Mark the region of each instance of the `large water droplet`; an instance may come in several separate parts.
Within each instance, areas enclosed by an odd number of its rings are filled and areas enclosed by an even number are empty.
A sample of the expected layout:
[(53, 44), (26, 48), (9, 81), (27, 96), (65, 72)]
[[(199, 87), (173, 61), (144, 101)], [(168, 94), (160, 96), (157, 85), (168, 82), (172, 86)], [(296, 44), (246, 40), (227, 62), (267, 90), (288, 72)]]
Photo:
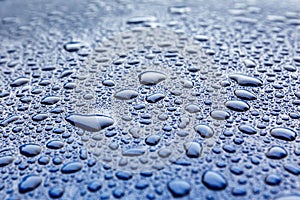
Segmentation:
[(231, 110), (238, 112), (244, 112), (250, 109), (250, 107), (246, 102), (234, 100), (229, 100), (231, 101), (227, 101), (225, 104), (226, 107)]
[(71, 52), (75, 52), (79, 50), (83, 47), (83, 44), (81, 42), (77, 42), (74, 41), (70, 42), (67, 43), (63, 45), (65, 46), (63, 46), (66, 51)]
[(202, 148), (200, 144), (196, 142), (188, 142), (184, 144), (184, 147), (186, 151), (186, 155), (191, 158), (196, 158), (200, 157), (202, 150)]
[(42, 182), (42, 178), (39, 176), (33, 175), (29, 175), (25, 177), (24, 177), (21, 182), (20, 182), (18, 186), (19, 188), (19, 192), (21, 193), (25, 193), (35, 190)]
[(210, 114), (210, 115), (213, 119), (220, 120), (224, 120), (229, 119), (231, 115), (227, 111), (219, 110), (213, 110)]
[(273, 159), (282, 159), (286, 157), (287, 155), (287, 151), (282, 147), (278, 146), (274, 146), (270, 148), (269, 148), (266, 154), (267, 157)]
[(123, 100), (130, 100), (136, 98), (138, 96), (138, 92), (134, 90), (129, 89), (125, 89), (120, 91), (118, 91), (117, 94), (116, 92), (114, 96), (116, 99)]
[(230, 78), (236, 81), (239, 85), (243, 86), (247, 86), (256, 87), (264, 85), (262, 84), (264, 83), (260, 80), (256, 78), (244, 75), (238, 74), (232, 74), (234, 75), (229, 75), (229, 79)]
[(148, 85), (155, 85), (162, 81), (166, 79), (166, 75), (160, 72), (154, 71), (148, 71), (141, 73), (139, 76), (139, 80), (141, 84)]
[(128, 180), (132, 178), (132, 173), (124, 171), (120, 171), (116, 173), (116, 177), (121, 180)]
[(243, 62), (245, 66), (245, 67), (250, 68), (255, 68), (256, 66), (255, 62), (254, 61), (249, 59), (245, 59)]
[(114, 123), (113, 119), (107, 116), (103, 115), (96, 114), (94, 115), (87, 115), (75, 114), (71, 114), (65, 118), (66, 120), (67, 121), (73, 125), (84, 130), (92, 132), (97, 132), (114, 124)]
[(20, 153), (23, 155), (27, 156), (28, 157), (33, 157), (39, 154), (40, 154), (41, 150), (42, 150), (40, 146), (37, 144), (33, 144), (29, 143), (31, 144), (26, 144), (22, 145), (19, 149), (20, 149)]
[(137, 148), (132, 148), (134, 149), (130, 149), (123, 151), (122, 155), (125, 156), (131, 157), (140, 156), (144, 154), (145, 154), (145, 149)]
[(16, 79), (9, 85), (12, 87), (17, 87), (22, 86), (29, 82), (29, 78), (23, 77), (21, 77)]
[(187, 196), (190, 193), (191, 189), (191, 185), (187, 182), (183, 180), (173, 180), (168, 183), (168, 188), (171, 193), (175, 198)]
[(195, 131), (201, 135), (201, 137), (205, 138), (209, 138), (213, 136), (214, 132), (212, 128), (210, 126), (202, 124), (198, 125), (197, 124), (194, 128)]
[(82, 163), (78, 162), (70, 162), (66, 164), (61, 168), (61, 172), (65, 174), (69, 174), (77, 172), (81, 170), (83, 166)]
[(249, 125), (240, 125), (238, 128), (240, 131), (246, 134), (252, 135), (257, 133), (257, 130), (253, 127)]
[(202, 177), (202, 181), (204, 185), (208, 188), (212, 190), (222, 190), (226, 188), (227, 186), (227, 181), (224, 177), (224, 176), (219, 173), (214, 171), (209, 170), (205, 172), (204, 172)]
[(53, 187), (52, 189), (51, 187), (48, 193), (51, 198), (56, 199), (62, 197), (65, 191), (64, 188), (60, 187)]
[(55, 96), (50, 96), (43, 98), (41, 102), (43, 104), (47, 105), (51, 105), (55, 104), (60, 100), (59, 97)]
[(161, 100), (165, 98), (165, 95), (161, 93), (156, 93), (151, 95), (146, 97), (146, 101), (149, 103), (156, 103)]
[(65, 144), (61, 141), (57, 140), (52, 140), (50, 141), (46, 144), (47, 148), (52, 149), (59, 149), (63, 147), (64, 145)]
[(255, 100), (256, 98), (256, 96), (254, 94), (247, 90), (235, 90), (234, 92), (237, 97), (244, 100)]
[(12, 163), (14, 159), (13, 156), (12, 156), (6, 155), (8, 156), (1, 156), (0, 159), (0, 167), (3, 167), (8, 165)]
[(287, 141), (291, 141), (295, 140), (297, 135), (296, 132), (290, 129), (281, 127), (276, 127), (278, 128), (272, 128), (270, 132), (271, 136), (275, 137), (275, 138)]

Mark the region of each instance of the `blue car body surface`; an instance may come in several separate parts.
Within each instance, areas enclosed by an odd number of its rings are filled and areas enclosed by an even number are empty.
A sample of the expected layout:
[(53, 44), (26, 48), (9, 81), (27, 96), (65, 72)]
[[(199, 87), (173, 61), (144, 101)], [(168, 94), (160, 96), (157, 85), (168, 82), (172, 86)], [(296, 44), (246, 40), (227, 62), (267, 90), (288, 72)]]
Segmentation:
[(286, 200), (300, 200), (300, 47), (300, 5), (298, 1), (245, 1), (216, 1), (190, 0), (186, 1), (128, 0), (101, 1), (93, 0), (48, 1), (42, 0), (0, 0), (0, 200), (81, 199), (194, 199), (217, 200), (221, 199)]

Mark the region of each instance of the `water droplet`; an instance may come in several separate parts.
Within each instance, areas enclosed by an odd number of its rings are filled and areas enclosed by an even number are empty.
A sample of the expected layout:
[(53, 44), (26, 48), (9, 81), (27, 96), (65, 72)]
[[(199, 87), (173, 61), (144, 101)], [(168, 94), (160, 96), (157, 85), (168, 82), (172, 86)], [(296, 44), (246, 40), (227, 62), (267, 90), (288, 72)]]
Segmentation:
[(108, 80), (110, 79), (102, 81), (102, 83), (104, 86), (111, 87), (115, 86), (115, 82), (112, 80)]
[(161, 100), (165, 98), (165, 95), (161, 93), (156, 93), (151, 95), (146, 97), (146, 101), (149, 103), (156, 103)]
[(25, 77), (21, 77), (16, 79), (9, 85), (12, 87), (17, 87), (22, 86), (28, 83), (29, 81), (29, 79)]
[(156, 17), (152, 16), (143, 16), (139, 17), (133, 17), (127, 20), (127, 24), (141, 24), (147, 22), (152, 22), (157, 21)]
[(183, 180), (173, 180), (168, 183), (168, 188), (171, 193), (175, 198), (182, 197), (189, 195), (189, 194), (191, 190), (191, 185), (187, 182)]
[(8, 165), (12, 163), (14, 159), (13, 156), (12, 156), (6, 155), (8, 156), (1, 156), (0, 159), (0, 167), (3, 167)]
[(202, 150), (202, 148), (200, 144), (196, 142), (188, 142), (184, 144), (184, 147), (186, 151), (186, 155), (191, 158), (196, 158), (200, 157)]
[(197, 124), (194, 128), (194, 129), (197, 133), (201, 135), (201, 137), (205, 138), (209, 138), (213, 136), (214, 135), (214, 131), (213, 130), (210, 126), (202, 124), (198, 125)]
[(163, 148), (158, 151), (158, 155), (163, 158), (165, 158), (169, 157), (172, 153), (173, 152), (169, 149), (167, 148)]
[(265, 183), (269, 185), (274, 186), (279, 185), (281, 182), (281, 178), (279, 176), (272, 174), (270, 175), (268, 175), (265, 179)]
[(67, 43), (63, 45), (65, 46), (63, 46), (66, 51), (71, 52), (75, 52), (79, 50), (83, 47), (83, 44), (81, 42), (77, 42), (74, 41), (70, 42)]
[(72, 115), (70, 115), (66, 117), (66, 121), (77, 127), (87, 131), (93, 132), (97, 132), (110, 126), (114, 124), (114, 123), (113, 119), (107, 116), (98, 114), (92, 115), (70, 114)]
[(77, 172), (81, 170), (83, 166), (82, 163), (78, 162), (70, 162), (66, 164), (61, 168), (61, 172), (65, 174), (69, 174)]
[(282, 159), (284, 158), (288, 155), (286, 150), (282, 147), (278, 146), (274, 146), (270, 148), (269, 148), (266, 154), (267, 157), (271, 159)]
[(285, 65), (284, 68), (286, 71), (292, 72), (296, 72), (297, 70), (298, 69), (294, 66), (290, 65)]
[(52, 71), (56, 69), (56, 66), (54, 65), (45, 65), (41, 67), (41, 70), (44, 71)]
[(64, 188), (60, 187), (54, 187), (50, 189), (48, 193), (51, 198), (56, 199), (62, 197), (65, 191)]
[(42, 178), (39, 176), (33, 175), (29, 175), (25, 177), (24, 177), (21, 182), (20, 182), (18, 186), (19, 188), (19, 192), (21, 193), (25, 193), (35, 190), (42, 182)]
[(5, 119), (0, 122), (0, 126), (6, 127), (7, 126), (11, 123), (16, 121), (21, 117), (17, 116), (11, 116)]
[(186, 6), (171, 6), (173, 7), (169, 7), (168, 11), (172, 14), (184, 14), (188, 12), (190, 12), (191, 8)]
[(42, 104), (49, 105), (54, 105), (55, 104), (60, 100), (59, 97), (55, 96), (50, 96), (43, 98), (41, 102)]
[(235, 92), (234, 92), (237, 97), (244, 100), (256, 100), (256, 96), (252, 93), (247, 90), (235, 90)]
[(52, 149), (61, 149), (64, 145), (65, 144), (61, 141), (57, 140), (54, 140), (50, 141), (46, 144), (47, 148)]
[(189, 112), (190, 113), (195, 113), (200, 112), (200, 107), (198, 105), (194, 104), (188, 104), (185, 108), (185, 110)]
[(249, 59), (245, 59), (244, 62), (245, 67), (250, 68), (255, 68), (256, 66), (255, 62), (254, 61)]
[(240, 125), (238, 128), (240, 131), (246, 134), (252, 135), (257, 133), (257, 130), (253, 127), (249, 125)]
[(116, 177), (121, 180), (128, 180), (132, 178), (132, 173), (124, 171), (120, 171), (116, 173)]
[(244, 196), (248, 193), (247, 192), (245, 188), (241, 186), (236, 186), (238, 187), (234, 187), (232, 190), (232, 194), (235, 196)]
[(141, 190), (148, 188), (146, 187), (149, 187), (149, 185), (148, 181), (144, 180), (140, 180), (136, 183), (135, 188)]
[(246, 102), (234, 100), (229, 100), (231, 101), (227, 101), (225, 104), (226, 107), (231, 110), (238, 112), (244, 112), (250, 109), (250, 107)]
[(297, 135), (296, 132), (290, 129), (281, 127), (276, 127), (278, 128), (272, 128), (270, 132), (271, 136), (275, 137), (275, 138), (287, 141), (291, 141), (295, 140)]
[(41, 148), (38, 144), (34, 144), (28, 143), (30, 144), (25, 144), (21, 146), (20, 146), (19, 150), (20, 148), (20, 153), (25, 156), (29, 157), (33, 157), (40, 154), (42, 149)]
[(33, 121), (38, 121), (36, 122), (42, 121), (48, 118), (48, 115), (44, 113), (40, 113), (40, 114), (33, 115), (32, 118)]
[(134, 149), (130, 149), (123, 151), (122, 155), (125, 156), (131, 157), (140, 156), (144, 154), (145, 154), (145, 149), (136, 148)]
[(99, 181), (94, 181), (88, 184), (88, 190), (91, 192), (96, 192), (101, 189), (102, 185)]
[(226, 188), (227, 186), (227, 181), (224, 177), (224, 176), (219, 173), (214, 171), (209, 170), (205, 172), (204, 172), (202, 177), (202, 181), (204, 185), (208, 188), (212, 190), (222, 190)]
[(145, 140), (145, 143), (150, 146), (154, 146), (158, 144), (160, 140), (161, 139), (159, 135), (150, 135), (152, 136), (148, 136)]
[(264, 85), (262, 84), (264, 83), (260, 80), (256, 78), (244, 75), (238, 74), (232, 74), (234, 75), (229, 75), (229, 79), (230, 78), (236, 81), (239, 85), (244, 86), (256, 87)]
[(125, 89), (120, 91), (119, 91), (113, 96), (117, 99), (122, 100), (130, 100), (136, 98), (138, 96), (138, 92), (134, 90), (129, 89)]
[(213, 119), (220, 120), (224, 120), (229, 119), (231, 115), (227, 111), (219, 110), (213, 110), (210, 114), (210, 115)]
[(297, 176), (300, 175), (300, 167), (294, 164), (286, 163), (288, 164), (284, 164), (284, 169), (288, 172), (292, 174)]
[(139, 80), (141, 84), (148, 85), (155, 85), (164, 80), (167, 78), (166, 75), (160, 72), (154, 71), (147, 71), (142, 73), (138, 76), (139, 78)]
[(204, 42), (208, 41), (209, 37), (205, 35), (197, 35), (193, 38), (196, 40), (201, 41), (199, 42)]

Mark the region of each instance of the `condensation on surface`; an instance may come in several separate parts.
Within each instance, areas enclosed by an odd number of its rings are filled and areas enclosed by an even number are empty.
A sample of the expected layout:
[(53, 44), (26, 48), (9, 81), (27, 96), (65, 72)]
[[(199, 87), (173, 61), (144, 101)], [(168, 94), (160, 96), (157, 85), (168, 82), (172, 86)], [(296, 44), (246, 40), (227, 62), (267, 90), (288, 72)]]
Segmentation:
[(170, 199), (174, 198), (191, 199), (299, 199), (299, 157), (300, 153), (299, 138), (300, 101), (299, 70), (300, 63), (299, 38), (300, 15), (298, 1), (228, 1), (224, 2), (216, 1), (151, 1), (147, 2), (109, 1), (19, 1), (1, 0), (0, 5), (0, 176), (0, 199)]

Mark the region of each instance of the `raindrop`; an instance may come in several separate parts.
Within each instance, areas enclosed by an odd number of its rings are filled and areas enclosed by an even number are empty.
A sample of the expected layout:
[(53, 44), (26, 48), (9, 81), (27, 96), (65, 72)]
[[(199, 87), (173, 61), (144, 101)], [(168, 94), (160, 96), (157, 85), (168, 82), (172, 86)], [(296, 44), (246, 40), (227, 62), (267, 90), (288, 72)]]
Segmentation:
[(213, 136), (214, 135), (214, 131), (213, 130), (210, 126), (202, 124), (198, 125), (197, 124), (194, 128), (194, 129), (197, 133), (201, 135), (201, 137), (205, 138), (209, 138)]
[(166, 75), (160, 72), (154, 71), (147, 71), (142, 73), (138, 76), (139, 78), (139, 80), (141, 84), (146, 85), (155, 85), (162, 81), (166, 79)]
[(77, 172), (81, 170), (83, 166), (82, 163), (78, 162), (70, 162), (66, 164), (61, 168), (61, 172), (65, 174), (69, 174)]
[(56, 186), (56, 187), (51, 188), (48, 193), (51, 198), (56, 199), (62, 197), (65, 191), (63, 188), (59, 187)]
[(256, 96), (252, 93), (246, 90), (235, 90), (234, 93), (238, 98), (245, 100), (256, 100)]
[(231, 101), (227, 101), (225, 104), (226, 107), (231, 110), (238, 112), (244, 112), (250, 109), (250, 107), (246, 102), (234, 100), (229, 100)]
[(219, 110), (213, 110), (210, 114), (210, 115), (213, 119), (220, 120), (224, 120), (229, 119), (231, 115), (227, 111)]
[(122, 155), (125, 156), (131, 157), (140, 156), (144, 154), (145, 154), (145, 149), (135, 148), (134, 149), (130, 149), (123, 151)]
[(30, 143), (29, 144), (25, 144), (21, 146), (20, 147), (19, 149), (21, 154), (27, 157), (33, 157), (40, 154), (42, 149), (41, 148), (38, 144), (34, 144)]
[(212, 190), (222, 190), (226, 188), (227, 186), (227, 181), (224, 176), (219, 173), (214, 171), (209, 170), (205, 172), (204, 172), (202, 177), (202, 181), (204, 185), (208, 188)]
[(295, 140), (297, 135), (296, 132), (290, 129), (282, 127), (279, 127), (271, 129), (270, 134), (275, 138), (287, 141), (291, 141)]
[(43, 98), (41, 102), (42, 104), (49, 105), (54, 105), (55, 104), (60, 100), (59, 97), (55, 96), (50, 96)]
[(17, 87), (22, 86), (28, 83), (29, 81), (29, 79), (25, 77), (21, 77), (16, 79), (9, 85), (12, 87)]
[(57, 140), (51, 140), (53, 141), (49, 141), (46, 145), (47, 148), (52, 149), (61, 149), (64, 145), (65, 144), (61, 141)]
[(244, 75), (238, 74), (232, 74), (234, 75), (229, 75), (229, 79), (230, 78), (236, 81), (239, 85), (244, 86), (256, 87), (264, 85), (262, 84), (264, 83), (260, 80), (256, 78)]
[(160, 140), (161, 139), (159, 135), (150, 135), (152, 136), (148, 136), (145, 140), (145, 143), (150, 146), (154, 146), (158, 144)]
[(182, 197), (189, 195), (189, 194), (191, 190), (191, 185), (187, 182), (183, 180), (173, 180), (168, 183), (168, 188), (171, 193), (175, 198)]
[(116, 92), (114, 96), (116, 99), (123, 100), (130, 100), (136, 98), (138, 96), (138, 92), (134, 90), (129, 89), (125, 89), (120, 91), (118, 91), (117, 94)]
[(0, 159), (0, 167), (3, 167), (8, 165), (12, 163), (14, 159), (13, 156), (12, 156), (6, 155), (8, 156), (1, 156)]
[(25, 177), (24, 177), (21, 182), (20, 182), (18, 186), (19, 188), (19, 192), (21, 193), (25, 193), (35, 190), (42, 182), (42, 178), (40, 176), (34, 175), (29, 175)]
[(149, 103), (156, 103), (161, 100), (165, 98), (165, 95), (161, 93), (156, 93), (151, 95), (146, 97), (146, 101)]
[(184, 144), (184, 147), (186, 151), (186, 155), (191, 158), (196, 158), (200, 157), (202, 150), (202, 148), (200, 144), (196, 142), (188, 142)]
[(267, 157), (271, 159), (282, 159), (286, 157), (288, 155), (286, 150), (282, 147), (278, 146), (274, 146), (270, 148), (269, 148), (266, 154)]
[(83, 44), (79, 42), (71, 41), (73, 42), (69, 42), (63, 45), (63, 47), (66, 51), (71, 52), (75, 52), (79, 50), (83, 47)]
[(67, 122), (71, 123), (73, 125), (84, 130), (92, 132), (97, 132), (110, 126), (114, 124), (114, 123), (113, 119), (107, 116), (103, 115), (95, 114), (97, 115), (87, 115), (75, 114), (71, 114), (65, 118)]
[(255, 68), (256, 66), (255, 62), (249, 59), (245, 59), (244, 62), (245, 67), (250, 68)]
[(238, 128), (240, 131), (246, 134), (252, 135), (257, 133), (257, 130), (253, 127), (249, 125), (240, 125)]

